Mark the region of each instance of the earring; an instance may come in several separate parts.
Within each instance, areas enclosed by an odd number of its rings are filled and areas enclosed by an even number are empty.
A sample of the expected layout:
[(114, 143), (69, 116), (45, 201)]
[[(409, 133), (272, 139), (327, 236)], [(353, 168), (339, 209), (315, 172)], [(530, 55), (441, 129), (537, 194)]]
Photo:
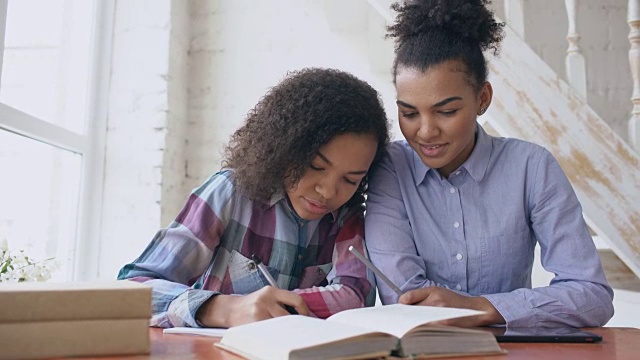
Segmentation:
[(483, 115), (485, 113), (486, 109), (487, 108), (482, 107), (484, 108), (481, 108), (478, 115)]

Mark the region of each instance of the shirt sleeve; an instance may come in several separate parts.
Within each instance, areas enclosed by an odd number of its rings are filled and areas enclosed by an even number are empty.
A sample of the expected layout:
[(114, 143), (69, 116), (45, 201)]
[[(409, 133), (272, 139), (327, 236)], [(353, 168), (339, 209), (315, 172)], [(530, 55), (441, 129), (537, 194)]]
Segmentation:
[[(368, 192), (365, 230), (367, 235), (366, 240), (372, 263), (376, 266), (403, 292), (413, 289), (438, 285), (426, 277), (427, 270), (421, 257), (417, 252), (411, 226), (403, 198), (395, 167), (390, 157), (386, 156), (372, 175)], [(399, 296), (384, 283), (378, 279), (377, 284), (381, 302), (385, 304), (392, 304), (397, 302)], [(398, 166), (407, 166), (401, 161), (397, 161)]]
[(229, 216), (229, 209), (233, 195), (233, 188), (229, 177), (218, 174), (213, 176), (191, 194), (185, 206), (174, 222), (169, 227), (158, 232), (141, 255), (131, 263), (124, 266), (119, 272), (118, 279), (126, 279), (152, 285), (152, 317), (150, 325), (161, 327), (183, 326), (198, 327), (195, 316), (200, 306), (218, 292), (197, 289), (201, 284), (195, 283), (207, 269), (224, 230), (224, 226)]
[(485, 296), (503, 316), (509, 326), (517, 327), (548, 326), (563, 324), (576, 327), (602, 326), (613, 316), (613, 292), (606, 280), (598, 254), (582, 215), (582, 208), (567, 178), (557, 162), (548, 151), (543, 149), (532, 187), (528, 192), (530, 207), (530, 223), (541, 249), (541, 262), (545, 270), (556, 274), (549, 286), (531, 289), (518, 289), (512, 292)]
[(358, 259), (349, 251), (349, 247), (353, 246), (363, 254), (367, 254), (364, 238), (364, 221), (363, 208), (359, 206), (349, 210), (337, 234), (333, 254), (333, 270), (328, 274), (329, 285), (322, 287), (315, 287), (304, 289), (296, 289), (295, 292), (302, 296), (313, 315), (322, 318), (326, 318), (343, 310), (375, 305), (375, 295), (374, 278), (372, 272)]

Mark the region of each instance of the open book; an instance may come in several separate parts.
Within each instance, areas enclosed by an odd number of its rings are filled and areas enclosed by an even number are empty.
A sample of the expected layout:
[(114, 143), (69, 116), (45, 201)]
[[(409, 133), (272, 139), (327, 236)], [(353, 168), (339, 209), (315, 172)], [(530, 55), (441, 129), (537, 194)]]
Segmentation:
[(288, 360), (299, 359), (357, 359), (381, 357), (389, 355), (402, 356), (446, 356), (468, 354), (498, 354), (503, 353), (492, 333), (484, 331), (428, 324), (433, 321), (482, 314), (475, 310), (395, 304), (390, 305), (347, 310), (334, 315), (325, 320), (309, 317), (295, 315), (280, 317), (230, 328), (216, 346), (250, 359)]

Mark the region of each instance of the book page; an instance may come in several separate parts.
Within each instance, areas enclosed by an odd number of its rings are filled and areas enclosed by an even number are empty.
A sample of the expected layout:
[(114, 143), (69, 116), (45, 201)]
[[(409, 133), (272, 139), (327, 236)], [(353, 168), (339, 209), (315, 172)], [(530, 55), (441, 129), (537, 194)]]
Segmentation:
[[(229, 328), (220, 342), (220, 346), (228, 350), (242, 352), (245, 357), (261, 359), (267, 354), (269, 359), (288, 359), (291, 352), (298, 349), (310, 348), (324, 344), (333, 343), (327, 347), (326, 351), (340, 351), (345, 349), (336, 346), (338, 342), (358, 337), (371, 335), (389, 339), (392, 346), (386, 345), (387, 349), (394, 348), (397, 341), (385, 334), (381, 334), (373, 330), (323, 320), (299, 315), (289, 315)], [(382, 345), (388, 343), (383, 341)]]
[(355, 325), (390, 334), (400, 338), (417, 326), (436, 321), (460, 317), (483, 314), (483, 312), (474, 310), (453, 308), (422, 306), (398, 304), (387, 305), (347, 310), (343, 311), (332, 316), (327, 319), (331, 322), (338, 322), (346, 324)]
[(175, 327), (173, 328), (167, 328), (163, 330), (163, 334), (176, 334), (195, 335), (217, 337), (222, 337), (226, 333), (227, 329), (225, 328), (204, 328), (182, 327)]

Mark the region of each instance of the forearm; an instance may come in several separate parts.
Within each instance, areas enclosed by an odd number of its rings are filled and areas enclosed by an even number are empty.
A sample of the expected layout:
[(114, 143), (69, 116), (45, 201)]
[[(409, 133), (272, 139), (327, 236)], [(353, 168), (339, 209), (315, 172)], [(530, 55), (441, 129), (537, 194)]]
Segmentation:
[(217, 296), (212, 296), (201, 305), (196, 312), (195, 319), (197, 324), (206, 327), (215, 327), (226, 328), (230, 327), (230, 312), (227, 310), (231, 301), (234, 301), (233, 296), (229, 295), (218, 294)]
[(131, 278), (130, 280), (144, 283), (152, 287), (152, 317), (150, 322), (150, 326), (167, 328), (168, 327), (177, 327), (181, 326), (196, 327), (200, 326), (196, 321), (196, 313), (203, 303), (216, 294), (216, 292), (201, 290), (196, 290), (184, 285), (160, 279), (140, 278)]
[[(214, 292), (194, 289), (185, 283), (182, 283), (173, 278), (169, 278), (170, 274), (177, 273), (180, 268), (167, 266), (167, 269), (161, 267), (154, 263), (140, 264), (134, 262), (123, 267), (118, 275), (118, 279), (124, 279), (143, 283), (152, 287), (152, 316), (150, 326), (163, 327), (186, 326), (197, 327), (198, 325), (195, 320), (195, 312), (200, 306), (204, 302), (216, 293)], [(148, 270), (147, 268), (155, 268), (155, 271)], [(174, 271), (170, 269), (179, 269)]]
[[(373, 305), (374, 297), (373, 288), (370, 287), (371, 294), (364, 294), (360, 291), (356, 291), (352, 287), (341, 284), (336, 284), (323, 287), (316, 287), (305, 289), (298, 289), (293, 291), (298, 294), (303, 298), (312, 314), (320, 318), (326, 318), (341, 311), (355, 308), (359, 308)], [(369, 297), (372, 300), (368, 301)]]
[(575, 281), (560, 283), (544, 287), (532, 289), (519, 289), (508, 293), (487, 295), (483, 296), (491, 302), (496, 309), (504, 318), (508, 326), (517, 327), (550, 326), (561, 324), (576, 327), (586, 327), (603, 326), (613, 315), (612, 297), (604, 286), (599, 284), (579, 282)]

